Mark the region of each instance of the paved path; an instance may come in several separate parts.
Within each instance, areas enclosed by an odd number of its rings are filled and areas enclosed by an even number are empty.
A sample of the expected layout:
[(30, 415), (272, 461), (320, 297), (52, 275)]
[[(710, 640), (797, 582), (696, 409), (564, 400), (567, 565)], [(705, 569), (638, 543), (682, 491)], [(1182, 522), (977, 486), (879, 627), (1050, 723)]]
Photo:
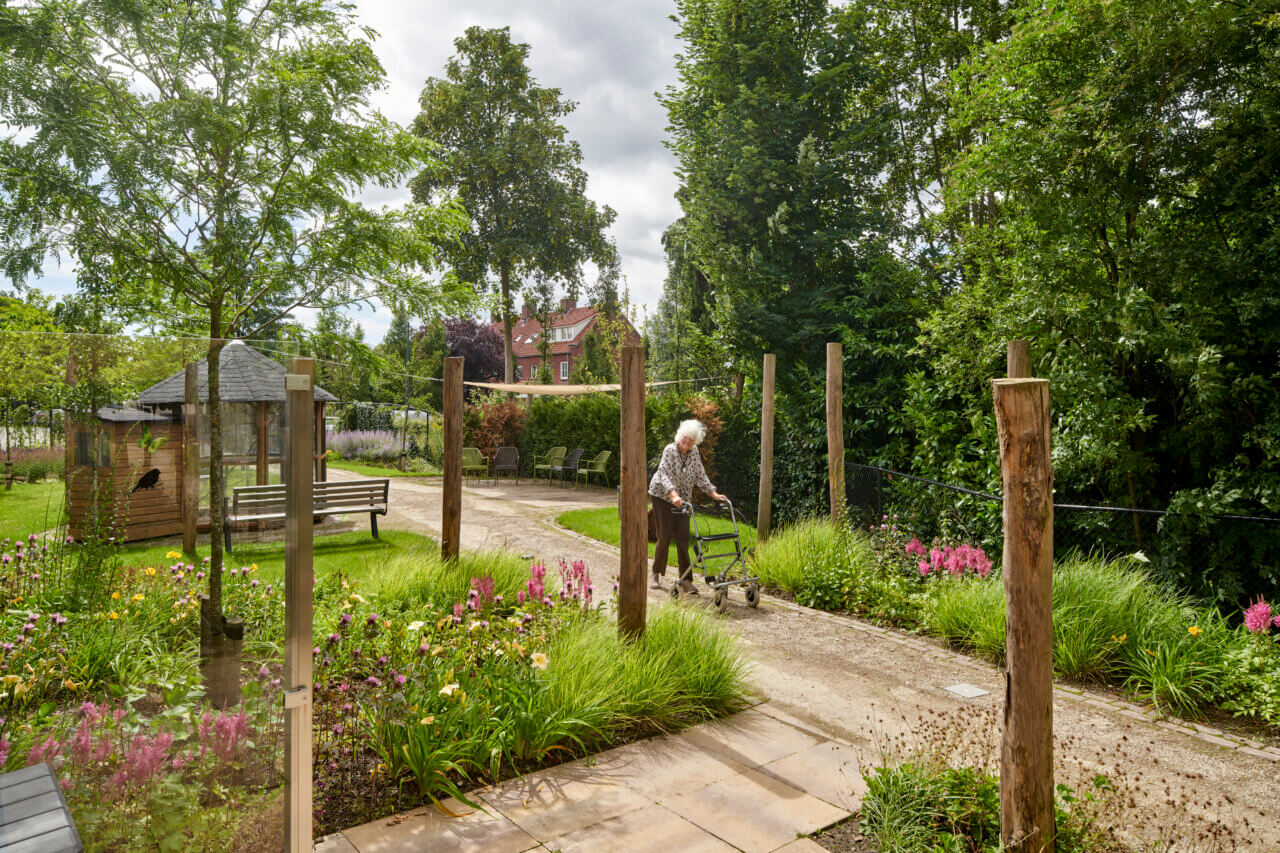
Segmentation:
[[(747, 646), (754, 663), (753, 681), (766, 704), (713, 729), (719, 732), (748, 732), (765, 717), (818, 740), (777, 757), (741, 749), (731, 780), (679, 773), (674, 792), (637, 789), (634, 777), (612, 759), (644, 750), (636, 744), (608, 754), (610, 761), (589, 759), (500, 785), (482, 795), (495, 815), (447, 821), (456, 842), (418, 843), (441, 819), (422, 811), (357, 828), (327, 842), (333, 850), (448, 850), (529, 849), (542, 842), (550, 849), (634, 850), (629, 833), (672, 833), (663, 850), (706, 831), (728, 845), (705, 849), (773, 850), (776, 834), (737, 838), (732, 826), (765, 813), (750, 798), (777, 795), (779, 802), (797, 804), (795, 815), (776, 803), (767, 812), (796, 824), (792, 837), (814, 819), (802, 806), (810, 796), (831, 806), (854, 808), (859, 776), (846, 762), (876, 763), (881, 751), (907, 751), (928, 743), (982, 762), (997, 754), (1004, 679), (999, 670), (930, 642), (766, 597), (758, 609), (745, 608), (739, 595), (725, 620)], [(1068, 687), (1055, 690), (1056, 759), (1060, 781), (1087, 779), (1104, 772), (1133, 793), (1136, 807), (1124, 818), (1134, 838), (1149, 838), (1194, 818), (1220, 821), (1234, 836), (1227, 849), (1277, 850), (1280, 833), (1280, 750), (1277, 745), (1243, 741), (1211, 728), (1157, 720), (1138, 706)], [(617, 573), (618, 550), (557, 527), (552, 516), (576, 506), (616, 505), (614, 492), (525, 485), (471, 486), (464, 490), (463, 547), (500, 546), (545, 559), (585, 559), (602, 590)], [(393, 480), (389, 525), (438, 534), (440, 514), (438, 483)], [(699, 729), (659, 740), (674, 747), (668, 757), (699, 766), (723, 756), (727, 748)], [(794, 757), (825, 743), (845, 782), (842, 791), (829, 790), (833, 764), (791, 778), (768, 766), (784, 758), (799, 763), (813, 759)], [(688, 805), (696, 801), (737, 816), (726, 825), (716, 824)], [(986, 693), (965, 700), (945, 688), (965, 683)], [(596, 808), (586, 794), (597, 789), (614, 791)], [(503, 835), (531, 841), (527, 847), (497, 845)], [(651, 590), (651, 607), (667, 596)], [(785, 787), (798, 781), (798, 794)]]

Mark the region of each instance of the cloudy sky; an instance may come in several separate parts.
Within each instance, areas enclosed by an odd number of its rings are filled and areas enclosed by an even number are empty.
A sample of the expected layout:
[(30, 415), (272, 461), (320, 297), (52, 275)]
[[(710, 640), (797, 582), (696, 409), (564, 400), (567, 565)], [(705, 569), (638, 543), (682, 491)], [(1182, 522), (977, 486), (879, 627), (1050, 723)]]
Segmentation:
[[(662, 144), (666, 118), (653, 93), (675, 82), (676, 25), (667, 17), (675, 10), (670, 0), (416, 0), (355, 0), (359, 21), (380, 33), (375, 48), (386, 69), (388, 88), (376, 98), (376, 106), (390, 119), (407, 125), (418, 112), (417, 98), (428, 76), (442, 76), (445, 62), (454, 52), (453, 42), (468, 26), (510, 27), (514, 40), (531, 45), (529, 63), (538, 84), (560, 88), (562, 96), (578, 103), (578, 109), (564, 120), (572, 138), (580, 142), (589, 179), (588, 197), (618, 211), (612, 232), (621, 253), (623, 271), (638, 310), (655, 307), (666, 271), (659, 237), (679, 213), (675, 199), (674, 159)], [(389, 319), (385, 311), (352, 311), (373, 343), (382, 339)], [(53, 293), (68, 293), (75, 284), (69, 270), (47, 270), (46, 278), (35, 285)], [(406, 201), (409, 193), (379, 193), (368, 200), (379, 204)]]

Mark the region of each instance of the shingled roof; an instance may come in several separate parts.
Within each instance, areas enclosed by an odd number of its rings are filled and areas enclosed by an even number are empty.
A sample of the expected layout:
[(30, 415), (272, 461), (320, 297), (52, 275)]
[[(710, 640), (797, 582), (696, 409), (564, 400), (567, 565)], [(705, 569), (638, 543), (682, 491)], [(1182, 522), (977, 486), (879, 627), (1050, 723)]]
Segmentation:
[[(223, 402), (284, 402), (286, 398), (285, 389), (286, 368), (238, 340), (229, 342), (222, 350), (220, 356), (220, 397)], [(185, 393), (185, 373), (181, 370), (142, 392), (137, 401), (137, 405), (146, 406), (184, 403)], [(208, 367), (207, 358), (198, 363), (197, 393), (199, 402), (208, 402)], [(315, 401), (336, 402), (336, 397), (317, 385), (313, 387)]]

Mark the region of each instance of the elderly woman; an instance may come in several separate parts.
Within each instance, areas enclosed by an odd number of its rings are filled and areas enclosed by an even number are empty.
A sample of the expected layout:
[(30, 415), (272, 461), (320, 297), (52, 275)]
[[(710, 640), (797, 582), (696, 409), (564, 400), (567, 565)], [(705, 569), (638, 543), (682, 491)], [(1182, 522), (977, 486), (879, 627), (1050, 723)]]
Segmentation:
[(698, 593), (686, 575), (690, 566), (689, 551), (689, 516), (672, 512), (691, 499), (695, 485), (718, 502), (725, 499), (709, 480), (696, 447), (705, 438), (705, 427), (697, 420), (685, 420), (679, 425), (673, 441), (664, 448), (660, 464), (649, 485), (649, 489), (657, 525), (657, 541), (653, 566), (652, 588), (662, 589), (660, 581), (665, 574), (669, 548), (673, 535), (677, 546), (680, 589), (687, 593)]

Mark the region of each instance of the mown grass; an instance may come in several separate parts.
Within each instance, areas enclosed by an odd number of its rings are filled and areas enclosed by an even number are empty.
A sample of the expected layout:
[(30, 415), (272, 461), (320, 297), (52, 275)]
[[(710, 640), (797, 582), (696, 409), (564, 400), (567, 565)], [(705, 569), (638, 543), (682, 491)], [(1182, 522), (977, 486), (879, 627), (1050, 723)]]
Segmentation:
[(381, 478), (388, 477), (440, 477), (440, 472), (432, 468), (426, 471), (418, 471), (412, 470), (402, 471), (395, 467), (343, 459), (327, 461), (326, 468), (347, 471), (369, 477)]
[[(566, 528), (614, 546), (620, 545), (620, 521), (617, 507), (569, 511), (558, 516), (556, 521)], [(699, 525), (706, 524), (703, 529), (713, 534), (732, 532), (733, 526), (729, 519), (708, 515), (699, 518)], [(756, 543), (756, 532), (753, 526), (739, 521), (738, 528), (743, 549), (754, 548)], [(670, 548), (668, 563), (674, 566), (676, 557), (674, 542)], [(649, 556), (653, 557), (655, 553), (655, 543), (649, 542), (648, 547)], [(721, 553), (729, 548), (718, 547), (711, 553)], [(725, 547), (728, 543), (720, 542), (715, 544)], [(692, 542), (689, 549), (692, 557)]]
[[(318, 578), (338, 573), (354, 579), (375, 581), (386, 574), (389, 563), (406, 555), (426, 553), (435, 547), (434, 541), (427, 536), (407, 531), (383, 530), (375, 540), (367, 529), (338, 534), (314, 537), (314, 572)], [(266, 581), (276, 581), (283, 578), (285, 554), (284, 541), (235, 543), (233, 553), (224, 555), (224, 566), (231, 567), (257, 565), (259, 576)], [(139, 543), (122, 547), (121, 560), (127, 566), (167, 566), (177, 561), (165, 555), (181, 549), (171, 544)], [(181, 561), (199, 563), (210, 551), (206, 541), (198, 549), (194, 559), (184, 556)]]
[(64, 495), (64, 483), (60, 480), (47, 480), (37, 483), (14, 483), (12, 489), (6, 491), (0, 485), (0, 539), (12, 539), (23, 538), (32, 533), (38, 533), (58, 526), (61, 519)]

